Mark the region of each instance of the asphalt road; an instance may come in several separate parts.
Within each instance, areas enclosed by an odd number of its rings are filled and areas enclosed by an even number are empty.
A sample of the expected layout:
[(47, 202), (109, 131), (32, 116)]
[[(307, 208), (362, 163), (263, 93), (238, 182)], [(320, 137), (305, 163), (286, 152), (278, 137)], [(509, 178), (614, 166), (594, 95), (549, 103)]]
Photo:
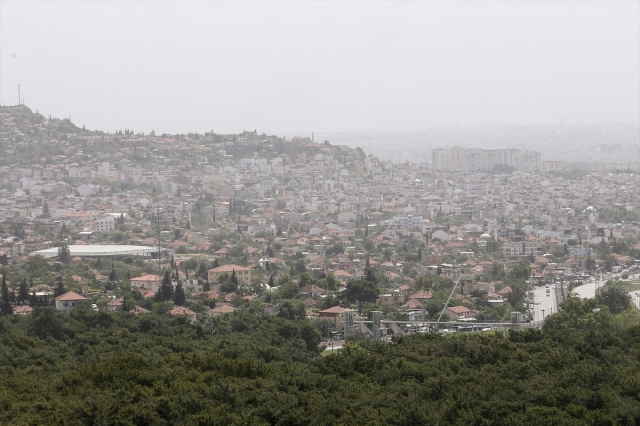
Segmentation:
[(632, 301), (636, 306), (639, 310), (640, 308), (640, 291), (631, 291), (633, 292), (629, 292), (629, 294), (631, 297)]
[(533, 290), (533, 299), (540, 302), (540, 304), (536, 304), (531, 307), (531, 309), (533, 316), (532, 325), (536, 326), (540, 326), (542, 322), (546, 317), (554, 312), (557, 312), (557, 304), (555, 292), (556, 283), (549, 286), (550, 293), (547, 295), (545, 286), (537, 287)]

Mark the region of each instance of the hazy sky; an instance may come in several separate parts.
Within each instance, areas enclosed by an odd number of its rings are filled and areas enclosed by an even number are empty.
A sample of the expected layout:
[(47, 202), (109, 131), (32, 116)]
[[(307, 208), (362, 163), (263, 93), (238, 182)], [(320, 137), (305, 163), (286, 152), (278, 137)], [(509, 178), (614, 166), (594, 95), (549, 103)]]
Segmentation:
[(640, 1), (507, 2), (317, 2), (66, 2), (0, 1), (0, 104), (16, 105), (18, 81), (27, 106), (42, 113), (72, 118), (73, 123), (107, 131), (128, 128), (138, 131), (175, 132), (201, 131), (232, 132), (256, 129), (265, 133), (361, 130), (414, 130), (455, 125), (557, 123), (561, 116), (565, 123), (638, 122), (640, 114)]

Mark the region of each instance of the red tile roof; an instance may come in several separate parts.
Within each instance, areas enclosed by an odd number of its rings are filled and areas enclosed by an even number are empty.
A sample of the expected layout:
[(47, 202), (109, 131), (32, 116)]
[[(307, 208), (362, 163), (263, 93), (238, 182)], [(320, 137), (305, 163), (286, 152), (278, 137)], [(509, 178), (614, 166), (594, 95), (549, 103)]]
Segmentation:
[(56, 301), (75, 301), (88, 300), (88, 299), (72, 291), (69, 291), (55, 298)]
[(233, 270), (238, 271), (249, 271), (253, 269), (249, 267), (245, 267), (233, 264), (229, 264), (227, 265), (223, 265), (216, 268), (210, 269), (209, 272), (213, 272), (217, 273), (221, 272), (226, 273), (231, 273)]
[(209, 310), (209, 314), (213, 314), (218, 313), (218, 314), (231, 313), (233, 312), (237, 309), (233, 307), (228, 305), (222, 305)]
[(355, 311), (354, 309), (339, 307), (341, 306), (334, 306), (334, 307), (327, 309), (319, 311), (319, 313), (330, 313), (341, 314), (347, 311)]
[(144, 281), (144, 282), (153, 281), (162, 281), (162, 277), (158, 275), (148, 274), (146, 274), (140, 277), (133, 278), (129, 281), (141, 282)]

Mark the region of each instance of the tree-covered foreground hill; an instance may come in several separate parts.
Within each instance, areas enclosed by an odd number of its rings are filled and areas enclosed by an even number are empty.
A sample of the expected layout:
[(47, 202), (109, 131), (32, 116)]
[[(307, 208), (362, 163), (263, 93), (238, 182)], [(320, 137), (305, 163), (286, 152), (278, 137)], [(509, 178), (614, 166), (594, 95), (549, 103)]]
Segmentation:
[(492, 335), (464, 335), (448, 337), (417, 335), (401, 338), (392, 343), (350, 342), (338, 355), (318, 356), (319, 335), (308, 321), (294, 322), (274, 317), (259, 317), (252, 313), (235, 313), (204, 328), (183, 319), (150, 314), (108, 313), (79, 308), (67, 315), (43, 307), (29, 317), (7, 316), (0, 319), (0, 424), (66, 425), (305, 425), (309, 424), (344, 425), (633, 425), (640, 424), (640, 326), (619, 327), (606, 309), (597, 309), (594, 300), (567, 299), (564, 310), (548, 319), (544, 329)]

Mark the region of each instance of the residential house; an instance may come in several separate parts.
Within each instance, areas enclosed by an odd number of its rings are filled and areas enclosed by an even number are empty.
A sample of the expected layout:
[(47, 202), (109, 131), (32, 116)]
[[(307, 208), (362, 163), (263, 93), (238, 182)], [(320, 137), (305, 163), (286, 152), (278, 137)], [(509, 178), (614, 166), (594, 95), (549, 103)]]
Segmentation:
[(197, 313), (185, 307), (179, 306), (170, 311), (170, 314), (176, 316), (184, 316), (188, 317), (190, 321), (196, 321), (197, 317)]
[(233, 313), (236, 309), (236, 308), (227, 304), (223, 304), (219, 306), (217, 306), (209, 310), (208, 313), (211, 316), (217, 316), (225, 314)]
[(473, 311), (463, 306), (455, 306), (451, 307), (447, 307), (444, 311), (444, 314), (452, 321), (456, 321), (464, 319), (473, 318)]
[(309, 296), (313, 298), (317, 297), (321, 297), (322, 295), (326, 293), (326, 290), (317, 286), (313, 284), (309, 284), (301, 288), (300, 291), (301, 294)]
[(139, 289), (142, 288), (149, 290), (155, 293), (157, 293), (161, 287), (162, 277), (158, 275), (148, 274), (144, 274), (146, 275), (130, 279), (132, 287), (135, 287)]
[(225, 274), (232, 275), (234, 271), (238, 280), (239, 284), (250, 284), (252, 276), (252, 268), (233, 264), (227, 264), (229, 265), (224, 265), (208, 270), (208, 282), (215, 283), (221, 275)]
[(74, 308), (78, 303), (89, 301), (86, 297), (80, 295), (72, 291), (69, 291), (55, 298), (55, 308), (59, 310), (66, 310)]

